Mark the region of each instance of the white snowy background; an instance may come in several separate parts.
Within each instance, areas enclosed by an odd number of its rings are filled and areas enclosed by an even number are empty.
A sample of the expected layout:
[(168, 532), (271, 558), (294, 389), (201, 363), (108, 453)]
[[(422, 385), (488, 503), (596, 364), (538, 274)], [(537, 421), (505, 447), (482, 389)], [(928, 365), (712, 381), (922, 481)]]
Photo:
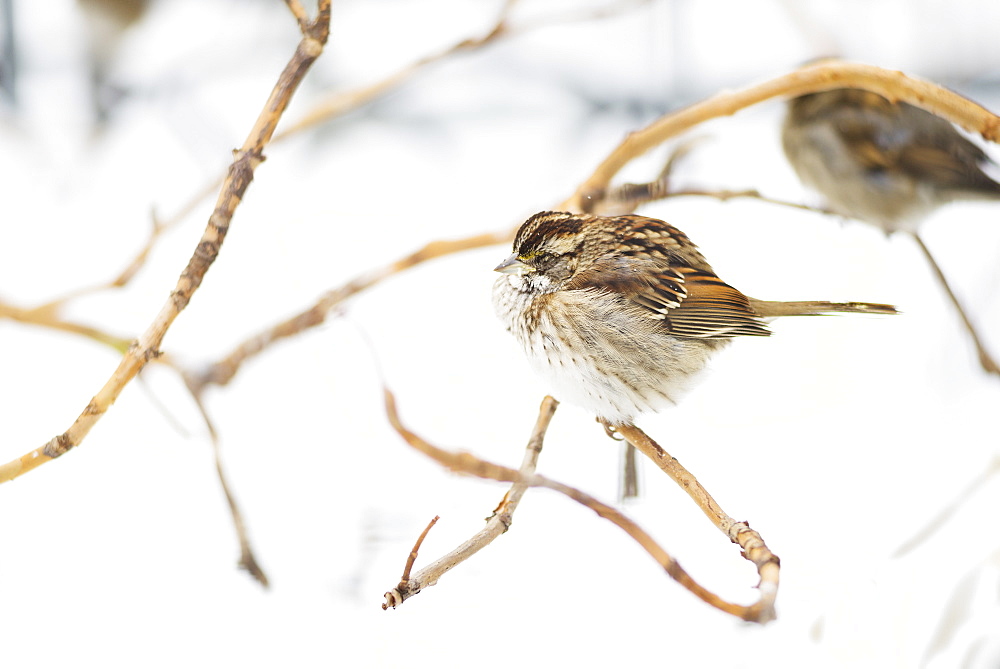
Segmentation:
[[(769, 339), (740, 340), (714, 361), (711, 375), (680, 406), (640, 423), (699, 478), (732, 516), (749, 521), (783, 560), (777, 621), (763, 627), (739, 622), (694, 599), (616, 528), (554, 492), (528, 491), (509, 533), (397, 610), (381, 611), (382, 593), (396, 584), (413, 541), (431, 517), (441, 515), (417, 562), (424, 565), (476, 532), (506, 487), (446, 473), (401, 442), (384, 419), (376, 363), (382, 370), (410, 427), (431, 441), (516, 467), (544, 392), (491, 312), (492, 267), (510, 251), (500, 246), (443, 258), (392, 278), (348, 303), (343, 316), (266, 351), (208, 397), (234, 490), (272, 588), (265, 591), (236, 567), (237, 546), (204, 426), (174, 373), (153, 364), (123, 395), (77, 450), (0, 488), (0, 660), (4, 667), (100, 666), (387, 667), (461, 666), (1000, 667), (1000, 477), (995, 476), (1000, 379), (985, 376), (957, 318), (914, 244), (859, 224), (754, 202), (675, 199), (642, 208), (686, 230), (725, 280), (757, 298), (883, 301), (900, 305), (904, 316), (784, 320)], [(215, 360), (247, 336), (310, 305), (323, 292), (434, 240), (497, 230), (559, 203), (628, 132), (713, 92), (774, 77), (815, 56), (832, 53), (934, 79), (1000, 110), (1000, 4), (989, 2), (663, 2), (636, 5), (612, 18), (543, 28), (431, 67), (370, 105), (269, 149), (214, 267), (163, 343), (164, 351), (191, 366)], [(88, 96), (86, 27), (73, 1), (14, 2), (19, 62), (16, 97), (0, 109), (0, 297), (25, 308), (112, 277), (144, 242), (152, 210), (169, 217), (228, 166), (300, 37), (291, 16), (278, 0), (159, 0), (122, 39), (108, 74), (125, 93), (99, 128)], [(284, 118), (292, 122), (325, 94), (374, 81), (422, 56), (488, 29), (501, 6), (496, 0), (335, 1), (330, 41)], [(119, 356), (90, 340), (0, 320), (0, 461), (13, 460), (66, 429), (115, 368)], [(783, 106), (775, 100), (697, 129), (708, 138), (680, 168), (681, 186), (760, 189), (768, 195), (813, 203), (782, 158), (777, 134)], [(754, 602), (755, 571), (675, 485), (647, 465), (642, 499), (626, 509), (703, 584), (731, 600)], [(925, 225), (925, 237), (995, 353), (1000, 355), (1000, 214), (995, 206), (960, 204), (943, 209)], [(204, 229), (214, 195), (162, 240), (133, 285), (73, 302), (66, 315), (130, 337), (142, 332), (160, 308)], [(584, 413), (564, 404), (552, 422), (538, 471), (610, 501), (617, 497), (618, 449)], [(582, 3), (522, 0), (514, 23), (580, 7)], [(625, 171), (632, 181), (651, 177), (668, 151), (664, 147)], [(900, 555), (900, 549), (949, 508), (935, 532)]]

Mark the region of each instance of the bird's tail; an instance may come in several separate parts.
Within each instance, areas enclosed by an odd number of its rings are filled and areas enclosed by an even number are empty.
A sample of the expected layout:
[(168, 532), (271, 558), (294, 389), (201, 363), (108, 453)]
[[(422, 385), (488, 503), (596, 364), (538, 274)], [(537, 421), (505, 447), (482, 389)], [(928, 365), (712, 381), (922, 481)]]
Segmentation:
[(766, 318), (785, 316), (818, 315), (841, 313), (892, 314), (900, 313), (893, 305), (859, 302), (838, 303), (823, 301), (795, 301), (791, 302), (777, 301), (767, 301), (750, 298), (751, 306), (761, 317)]

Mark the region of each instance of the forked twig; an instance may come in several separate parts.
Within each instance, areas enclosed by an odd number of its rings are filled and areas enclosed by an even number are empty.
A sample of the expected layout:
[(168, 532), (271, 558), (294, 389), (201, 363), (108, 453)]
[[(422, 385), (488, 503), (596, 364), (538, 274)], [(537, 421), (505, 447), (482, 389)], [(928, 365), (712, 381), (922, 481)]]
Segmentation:
[[(669, 576), (702, 600), (720, 610), (750, 622), (766, 623), (774, 618), (773, 604), (777, 586), (777, 558), (772, 555), (767, 570), (768, 578), (761, 577), (761, 598), (756, 604), (749, 606), (738, 605), (724, 600), (700, 585), (649, 535), (620, 511), (579, 490), (537, 474), (523, 476), (519, 471), (479, 459), (470, 453), (452, 452), (435, 446), (418, 436), (403, 425), (397, 411), (394, 397), (388, 389), (384, 389), (385, 408), (390, 422), (399, 435), (411, 446), (452, 471), (470, 474), (481, 478), (504, 482), (517, 482), (529, 487), (542, 487), (554, 490), (585, 506), (616, 525), (630, 536), (659, 563)], [(758, 535), (742, 523), (733, 523), (742, 527), (735, 531), (748, 558), (753, 560), (750, 554), (759, 555), (761, 550), (752, 539), (751, 533), (766, 551)], [(392, 605), (391, 592), (387, 596), (386, 606)]]
[(309, 24), (291, 59), (279, 77), (262, 111), (242, 147), (238, 150), (205, 231), (186, 267), (181, 274), (174, 289), (154, 320), (143, 334), (130, 346), (112, 375), (66, 432), (55, 437), (44, 445), (0, 467), (0, 482), (9, 481), (47, 462), (59, 457), (80, 444), (92, 428), (146, 363), (159, 356), (159, 345), (175, 319), (185, 308), (217, 256), (227, 234), (233, 214), (253, 178), (255, 168), (263, 161), (263, 148), (268, 143), (287, 104), (311, 65), (321, 54), (329, 33), (330, 0), (320, 0), (317, 19)]
[(435, 516), (428, 524), (422, 532), (415, 543), (407, 559), (401, 578), (401, 584), (405, 584), (409, 582), (412, 568), (415, 562), (422, 544), (430, 530), (437, 522), (441, 516)]
[[(528, 486), (522, 481), (515, 481), (482, 529), (467, 541), (421, 570), (411, 580), (404, 577), (394, 590), (386, 592), (382, 609), (394, 608), (426, 587), (436, 584), (439, 578), (453, 567), (469, 558), (509, 529), (513, 521), (513, 515)], [(520, 476), (527, 477), (534, 474), (547, 429), (558, 404), (552, 397), (544, 397), (537, 420), (528, 442), (519, 472)]]

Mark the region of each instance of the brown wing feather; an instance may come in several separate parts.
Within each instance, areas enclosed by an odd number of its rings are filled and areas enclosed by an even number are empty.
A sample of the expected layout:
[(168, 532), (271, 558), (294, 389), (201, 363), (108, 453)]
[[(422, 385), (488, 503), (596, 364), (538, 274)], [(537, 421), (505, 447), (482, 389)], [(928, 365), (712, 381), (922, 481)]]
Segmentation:
[(750, 304), (749, 299), (738, 290), (727, 284), (714, 274), (690, 268), (681, 268), (688, 294), (680, 306), (670, 311), (666, 319), (673, 335), (707, 338), (729, 337), (742, 335), (757, 336), (768, 336), (770, 332)]
[(1000, 193), (1000, 186), (983, 171), (981, 165), (989, 161), (988, 155), (978, 146), (959, 133), (949, 122), (921, 109), (905, 103), (892, 103), (873, 93), (847, 90), (827, 93), (840, 93), (843, 100), (852, 104), (830, 108), (829, 112), (848, 149), (862, 165), (871, 170), (888, 170), (931, 181), (942, 188), (995, 194)]
[(648, 317), (662, 320), (672, 334), (683, 337), (704, 338), (720, 338), (744, 335), (765, 336), (771, 334), (760, 317), (753, 309), (747, 297), (709, 271), (688, 266), (672, 266), (664, 259), (617, 255), (598, 260), (586, 270), (579, 272), (567, 285), (568, 289), (601, 289), (619, 293), (644, 309)]

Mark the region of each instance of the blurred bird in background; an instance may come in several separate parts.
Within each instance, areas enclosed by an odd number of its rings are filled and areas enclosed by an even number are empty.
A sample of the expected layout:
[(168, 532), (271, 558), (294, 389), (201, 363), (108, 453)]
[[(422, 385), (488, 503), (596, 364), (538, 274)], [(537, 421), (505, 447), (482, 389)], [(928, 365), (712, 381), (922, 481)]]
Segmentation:
[(782, 130), (782, 141), (785, 154), (802, 182), (822, 194), (835, 211), (882, 228), (887, 234), (899, 231), (911, 234), (920, 247), (961, 318), (976, 347), (983, 370), (1000, 375), (1000, 370), (917, 230), (919, 225), (935, 208), (958, 199), (1000, 199), (1000, 186), (982, 170), (990, 159), (982, 149), (958, 132), (949, 122), (910, 104), (890, 101), (874, 93), (856, 89), (839, 89), (804, 95), (790, 100)]
[(124, 94), (124, 91), (111, 80), (109, 73), (123, 39), (129, 29), (141, 19), (151, 4), (151, 0), (77, 0), (85, 23), (90, 72), (90, 86), (96, 119), (99, 124), (106, 122), (111, 110)]

